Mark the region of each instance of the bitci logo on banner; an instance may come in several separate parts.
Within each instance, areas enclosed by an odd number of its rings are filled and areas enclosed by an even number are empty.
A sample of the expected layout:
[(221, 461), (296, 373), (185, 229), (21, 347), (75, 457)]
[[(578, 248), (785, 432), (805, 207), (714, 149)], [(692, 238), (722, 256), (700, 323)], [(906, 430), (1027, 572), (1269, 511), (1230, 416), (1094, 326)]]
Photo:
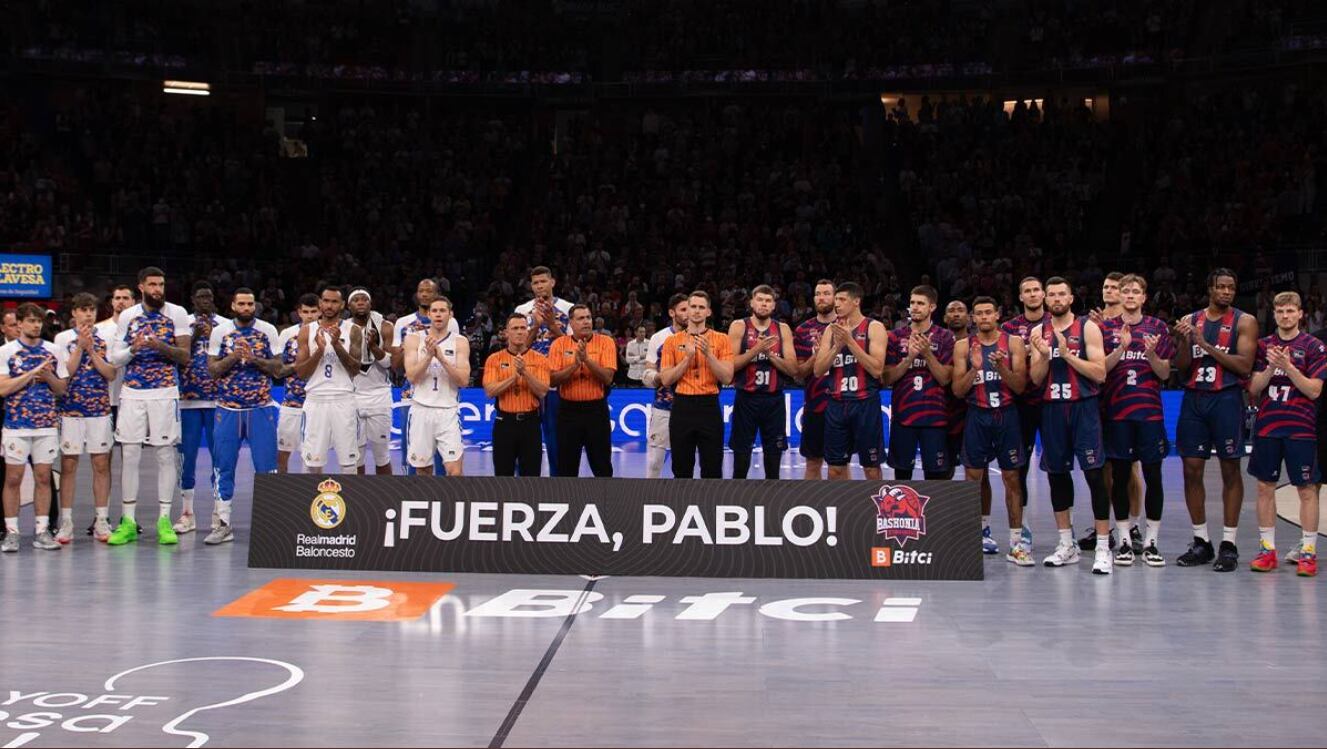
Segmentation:
[(925, 507), (930, 498), (919, 494), (913, 487), (902, 485), (883, 485), (871, 498), (877, 508), (877, 535), (896, 542), (902, 549), (908, 540), (917, 540), (926, 534)]

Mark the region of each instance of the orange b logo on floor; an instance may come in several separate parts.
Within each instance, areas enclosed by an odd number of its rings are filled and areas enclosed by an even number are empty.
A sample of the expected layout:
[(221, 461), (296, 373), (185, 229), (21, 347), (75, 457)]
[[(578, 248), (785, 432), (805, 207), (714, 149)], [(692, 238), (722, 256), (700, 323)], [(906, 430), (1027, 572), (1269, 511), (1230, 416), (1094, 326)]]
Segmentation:
[(427, 583), (391, 581), (338, 580), (280, 578), (272, 581), (214, 612), (213, 616), (300, 619), (326, 619), (356, 621), (391, 621), (412, 620), (421, 617), (455, 585), (448, 583)]

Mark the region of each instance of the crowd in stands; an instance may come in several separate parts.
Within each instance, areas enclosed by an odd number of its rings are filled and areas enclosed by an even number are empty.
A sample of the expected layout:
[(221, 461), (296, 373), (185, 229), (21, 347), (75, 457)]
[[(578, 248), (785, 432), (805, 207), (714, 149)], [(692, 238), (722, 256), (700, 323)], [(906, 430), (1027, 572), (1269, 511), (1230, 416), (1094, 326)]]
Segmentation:
[[(640, 82), (711, 81), (883, 80), (1164, 63), (1185, 59), (1212, 9), (1194, 0), (1104, 0), (1095, 3), (1054, 0), (797, 0), (772, 4), (761, 0), (532, 0), (456, 0), (431, 8), (404, 0), (365, 3), (337, 0), (291, 4), (230, 0), (219, 5), (188, 2), (165, 5), (144, 0), (80, 3), (69, 0), (18, 3), (14, 19), (4, 30), (11, 53), (25, 58), (152, 67), (397, 82), (578, 84), (587, 80)], [(1216, 51), (1257, 45), (1287, 49), (1312, 48), (1318, 35), (1292, 21), (1315, 12), (1306, 0), (1259, 0), (1243, 3), (1227, 23), (1245, 33), (1220, 39)]]

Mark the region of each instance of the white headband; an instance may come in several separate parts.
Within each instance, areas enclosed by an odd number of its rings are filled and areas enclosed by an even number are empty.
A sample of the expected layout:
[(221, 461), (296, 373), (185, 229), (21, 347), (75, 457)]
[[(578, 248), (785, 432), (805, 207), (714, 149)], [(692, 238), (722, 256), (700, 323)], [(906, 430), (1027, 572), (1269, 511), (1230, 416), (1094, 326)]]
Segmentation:
[(347, 300), (348, 301), (352, 300), (358, 295), (362, 295), (368, 298), (371, 303), (372, 299), (371, 296), (367, 290), (363, 289), (357, 289), (351, 292)]

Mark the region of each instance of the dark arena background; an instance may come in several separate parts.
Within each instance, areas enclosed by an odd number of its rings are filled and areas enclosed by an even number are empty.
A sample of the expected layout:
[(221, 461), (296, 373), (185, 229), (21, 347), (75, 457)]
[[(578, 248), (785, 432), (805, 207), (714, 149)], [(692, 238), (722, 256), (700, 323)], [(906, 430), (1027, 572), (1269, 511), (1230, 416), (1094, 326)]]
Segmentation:
[(277, 0), (0, 2), (0, 374), (5, 532), (0, 541), (0, 746), (1323, 746), (1326, 601), (1317, 573), (1327, 327), (1327, 4), (1310, 0)]

